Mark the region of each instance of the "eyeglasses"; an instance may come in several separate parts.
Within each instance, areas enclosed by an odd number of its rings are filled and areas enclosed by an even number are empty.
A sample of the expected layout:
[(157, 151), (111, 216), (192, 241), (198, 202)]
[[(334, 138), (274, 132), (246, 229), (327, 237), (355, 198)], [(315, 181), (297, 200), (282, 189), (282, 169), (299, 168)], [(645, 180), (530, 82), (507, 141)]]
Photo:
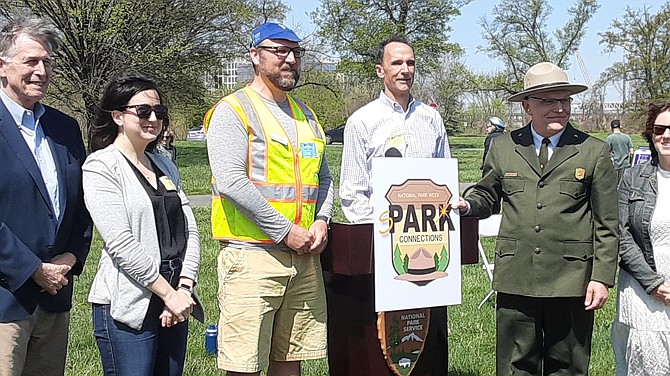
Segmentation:
[(152, 106), (145, 104), (140, 104), (136, 105), (132, 105), (124, 106), (123, 109), (136, 108), (136, 114), (139, 118), (144, 119), (150, 119), (152, 111), (156, 115), (156, 119), (161, 120), (166, 119), (168, 114), (168, 107), (160, 104)]
[(654, 124), (652, 130), (653, 134), (659, 136), (664, 135), (666, 130), (670, 129), (670, 126), (660, 125)]
[(573, 98), (572, 97), (568, 97), (560, 99), (546, 98), (533, 97), (529, 97), (527, 98), (535, 100), (537, 101), (544, 105), (552, 107), (556, 105), (556, 104), (560, 102), (562, 106), (566, 106), (571, 104), (573, 100)]
[(303, 57), (306, 53), (306, 49), (301, 47), (296, 47), (292, 48), (284, 46), (256, 46), (256, 48), (261, 49), (267, 50), (271, 52), (280, 58), (284, 58), (288, 57), (289, 53), (293, 52), (295, 58), (298, 59)]

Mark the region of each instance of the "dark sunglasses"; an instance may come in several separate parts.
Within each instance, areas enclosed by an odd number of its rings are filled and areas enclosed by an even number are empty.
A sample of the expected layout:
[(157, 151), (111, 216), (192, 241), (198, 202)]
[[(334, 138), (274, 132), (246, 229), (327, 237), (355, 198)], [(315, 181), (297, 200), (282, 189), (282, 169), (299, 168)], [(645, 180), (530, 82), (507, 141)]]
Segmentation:
[(154, 112), (158, 120), (163, 120), (167, 118), (168, 112), (168, 107), (164, 105), (159, 104), (157, 105), (151, 106), (147, 104), (140, 104), (138, 105), (134, 105), (124, 106), (123, 109), (135, 108), (137, 116), (142, 119), (148, 119), (151, 117), (151, 113)]
[(658, 125), (654, 124), (652, 130), (654, 135), (655, 135), (659, 136), (664, 134), (666, 130), (670, 129), (670, 126), (660, 125)]

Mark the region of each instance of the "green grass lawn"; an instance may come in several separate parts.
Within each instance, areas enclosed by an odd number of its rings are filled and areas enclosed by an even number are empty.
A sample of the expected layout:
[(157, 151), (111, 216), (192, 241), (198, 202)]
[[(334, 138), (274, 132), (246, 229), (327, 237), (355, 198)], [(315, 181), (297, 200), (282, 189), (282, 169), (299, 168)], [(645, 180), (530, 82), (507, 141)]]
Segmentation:
[[(480, 310), (476, 307), (490, 289), (490, 282), (481, 265), (467, 265), (462, 267), (462, 305), (449, 307), (449, 375), (456, 376), (493, 375), (495, 370), (495, 330), (494, 299), (489, 300)], [(201, 324), (194, 320), (190, 320), (190, 333), (185, 375), (223, 375), (222, 371), (217, 370), (215, 358), (207, 355), (204, 346), (204, 335), (207, 323), (218, 321), (216, 261), (218, 244), (211, 240), (211, 234), (208, 208), (194, 208), (200, 232), (202, 248), (201, 267), (198, 291), (206, 312), (206, 324)], [(89, 260), (82, 274), (75, 283), (67, 374), (73, 376), (102, 375), (99, 355), (92, 334), (91, 309), (87, 299), (89, 288), (96, 270), (102, 245), (96, 233)], [(205, 143), (178, 142), (179, 154), (178, 161), (184, 186), (188, 194), (210, 194), (209, 183), (210, 176)], [(609, 338), (615, 311), (615, 290), (610, 290), (610, 299), (605, 308), (597, 312), (594, 332), (592, 358), (590, 371), (593, 376), (614, 375), (614, 360)], [(458, 149), (482, 148), (484, 137), (449, 137), (454, 156), (459, 158), (459, 169), (461, 181), (477, 181), (482, 150), (467, 151)], [(308, 361), (303, 364), (303, 374), (307, 376), (320, 376), (329, 374), (326, 360)], [(341, 156), (341, 146), (327, 146), (327, 156), (337, 186), (339, 180), (339, 168)], [(485, 239), (483, 243), (491, 260), (494, 244), (493, 239)], [(343, 219), (336, 203), (336, 218)]]
[[(206, 142), (194, 142), (178, 141), (174, 143), (178, 149), (177, 163), (180, 169), (182, 184), (187, 194), (192, 195), (203, 195), (211, 193), (211, 174), (208, 160)], [(481, 162), (484, 136), (467, 136), (465, 137), (450, 137), (449, 139), (452, 149), (452, 155), (459, 159), (459, 177), (461, 182), (475, 182), (480, 176), (479, 167)], [(342, 149), (342, 145), (327, 145), (326, 150), (326, 155), (330, 168), (335, 186), (339, 186), (339, 179)], [(461, 149), (474, 149), (482, 149), (482, 150), (458, 150)]]
[(202, 195), (211, 193), (211, 172), (209, 166), (206, 143), (204, 142), (196, 142), (176, 141), (175, 145), (178, 151), (177, 158), (177, 164), (179, 168), (181, 176), (181, 181), (185, 192), (190, 195)]

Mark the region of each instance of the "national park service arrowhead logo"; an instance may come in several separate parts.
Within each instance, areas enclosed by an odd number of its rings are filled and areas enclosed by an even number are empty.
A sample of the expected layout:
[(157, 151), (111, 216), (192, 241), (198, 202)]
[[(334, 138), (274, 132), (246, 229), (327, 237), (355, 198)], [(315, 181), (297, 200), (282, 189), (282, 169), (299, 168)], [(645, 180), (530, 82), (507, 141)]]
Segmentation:
[(387, 361), (389, 368), (398, 376), (405, 376), (410, 375), (424, 349), (426, 336), (428, 332), (430, 319), (430, 309), (429, 308), (418, 309), (384, 312), (378, 313), (378, 320), (377, 324), (379, 337), (383, 353)]
[(389, 210), (384, 213), (380, 220), (388, 223), (388, 228), (380, 233), (384, 234), (391, 233), (392, 243), (392, 263), (397, 275), (394, 279), (403, 280), (422, 286), (440, 278), (447, 277), (446, 270), (450, 260), (449, 237), (449, 231), (453, 231), (454, 227), (449, 214), (451, 209), (449, 204), (452, 194), (446, 185), (438, 185), (428, 179), (411, 179), (400, 185), (392, 185), (386, 195), (389, 205)]

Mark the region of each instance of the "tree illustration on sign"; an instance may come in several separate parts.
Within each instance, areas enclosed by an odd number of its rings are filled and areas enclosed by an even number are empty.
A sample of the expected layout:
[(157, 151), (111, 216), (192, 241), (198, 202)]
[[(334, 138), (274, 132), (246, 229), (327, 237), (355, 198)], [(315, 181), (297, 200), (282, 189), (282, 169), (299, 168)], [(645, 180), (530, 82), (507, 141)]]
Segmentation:
[(440, 254), (438, 263), (436, 263), (437, 267), (437, 270), (440, 271), (444, 272), (447, 268), (449, 260), (449, 258), (445, 247), (443, 244)]
[(398, 274), (402, 274), (407, 273), (406, 265), (403, 260), (400, 250), (400, 246), (396, 245), (393, 256), (393, 265)]

